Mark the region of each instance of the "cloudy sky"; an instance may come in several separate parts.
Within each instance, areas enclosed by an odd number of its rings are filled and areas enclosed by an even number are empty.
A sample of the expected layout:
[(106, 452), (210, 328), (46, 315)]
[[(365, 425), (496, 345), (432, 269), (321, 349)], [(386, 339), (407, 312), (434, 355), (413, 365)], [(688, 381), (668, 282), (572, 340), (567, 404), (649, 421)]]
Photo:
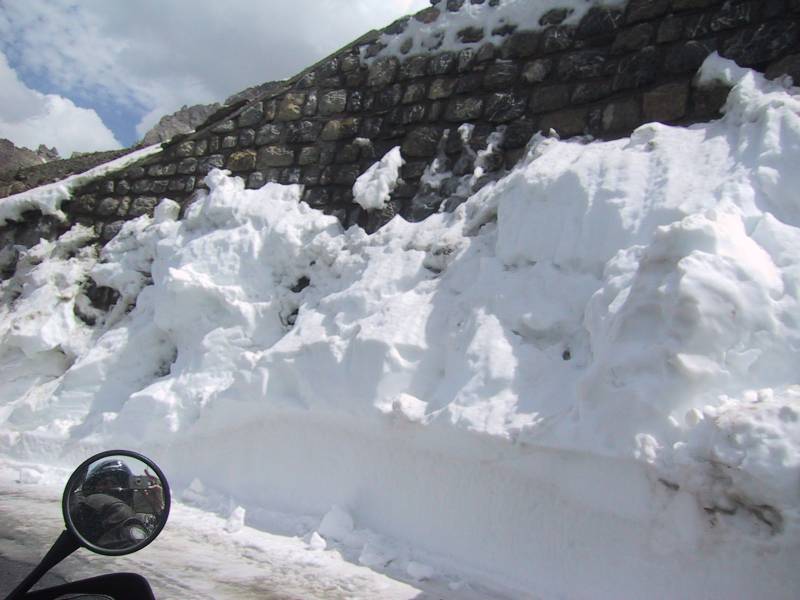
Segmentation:
[(185, 105), (219, 101), (252, 85), (289, 77), (369, 30), (383, 27), (398, 17), (430, 5), (426, 0), (167, 0), (0, 0), (0, 136), (34, 149), (41, 143), (56, 147), (63, 157), (75, 151), (88, 151), (132, 145), (163, 116)]

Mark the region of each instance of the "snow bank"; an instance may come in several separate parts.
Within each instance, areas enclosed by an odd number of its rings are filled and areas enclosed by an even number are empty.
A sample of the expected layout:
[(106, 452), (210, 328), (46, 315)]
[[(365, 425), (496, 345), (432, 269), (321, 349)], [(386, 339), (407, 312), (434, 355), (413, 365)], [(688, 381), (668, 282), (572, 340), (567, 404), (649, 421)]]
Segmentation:
[[(454, 210), (413, 225), (397, 218), (371, 236), (301, 204), (301, 187), (271, 185), (247, 191), (241, 180), (215, 170), (181, 222), (167, 200), (155, 215), (130, 222), (99, 256), (67, 250), (81, 232), (32, 248), (15, 277), (3, 283), (2, 366), (5, 377), (0, 448), (3, 455), (38, 462), (66, 462), (97, 447), (127, 445), (154, 454), (189, 498), (210, 490), (235, 498), (236, 528), (265, 509), (315, 516), (320, 525), (304, 532), (311, 548), (337, 547), (365, 564), (427, 581), (466, 571), (471, 581), (505, 582), (515, 597), (792, 597), (800, 584), (795, 566), (800, 553), (799, 297), (800, 293), (800, 173), (800, 94), (714, 56), (703, 67), (702, 78), (724, 78), (735, 84), (722, 120), (689, 129), (647, 124), (627, 139), (592, 143), (535, 137), (519, 166)], [(79, 281), (88, 276), (122, 294), (117, 307), (90, 327), (71, 315), (87, 304)], [(66, 276), (53, 287), (47, 273), (59, 270)]]

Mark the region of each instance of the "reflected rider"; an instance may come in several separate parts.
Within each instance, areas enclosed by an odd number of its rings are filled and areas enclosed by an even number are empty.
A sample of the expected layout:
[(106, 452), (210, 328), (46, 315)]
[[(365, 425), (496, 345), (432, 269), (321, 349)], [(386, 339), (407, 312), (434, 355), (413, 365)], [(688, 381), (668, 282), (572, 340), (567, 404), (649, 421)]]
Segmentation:
[(148, 537), (149, 529), (145, 523), (134, 511), (131, 505), (133, 497), (130, 484), (132, 474), (128, 466), (120, 459), (112, 459), (102, 462), (90, 470), (70, 511), (75, 526), (87, 540), (100, 547), (108, 549), (121, 549), (135, 545)]

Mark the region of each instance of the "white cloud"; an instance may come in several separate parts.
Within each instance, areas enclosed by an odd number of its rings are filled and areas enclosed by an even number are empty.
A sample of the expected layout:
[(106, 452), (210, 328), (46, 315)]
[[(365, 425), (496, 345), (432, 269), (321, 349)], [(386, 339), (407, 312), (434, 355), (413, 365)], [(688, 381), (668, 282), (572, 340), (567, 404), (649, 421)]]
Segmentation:
[(0, 3), (0, 49), (14, 52), (15, 63), (57, 85), (61, 94), (87, 101), (99, 99), (138, 108), (148, 123), (184, 105), (224, 100), (227, 96), (253, 85), (290, 76), (371, 29), (383, 27), (402, 14), (429, 6), (428, 0), (294, 0), (203, 2), (192, 0), (138, 0), (134, 2), (110, 2), (103, 0), (5, 0)]
[(111, 149), (120, 147), (119, 143), (94, 110), (78, 107), (69, 99), (53, 94), (46, 95), (30, 89), (21, 82), (14, 71), (9, 67), (5, 55), (0, 51), (0, 88), (3, 92), (0, 96), (0, 137), (9, 139), (17, 145), (35, 149), (41, 144), (56, 147), (62, 156), (69, 156), (72, 152)]

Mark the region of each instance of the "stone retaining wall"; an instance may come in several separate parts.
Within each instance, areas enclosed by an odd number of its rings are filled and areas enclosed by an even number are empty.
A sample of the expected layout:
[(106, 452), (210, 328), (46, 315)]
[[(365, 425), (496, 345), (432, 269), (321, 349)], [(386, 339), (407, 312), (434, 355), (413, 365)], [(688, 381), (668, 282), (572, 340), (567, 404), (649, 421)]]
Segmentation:
[[(716, 117), (728, 90), (692, 86), (693, 74), (711, 51), (774, 76), (787, 72), (800, 82), (800, 0), (631, 0), (621, 8), (593, 8), (576, 24), (564, 24), (568, 11), (552, 10), (532, 30), (509, 24), (491, 33), (467, 27), (456, 34), (468, 46), (458, 51), (435, 51), (398, 57), (380, 55), (384, 45), (377, 33), (366, 36), (258, 99), (222, 109), (194, 133), (166, 144), (162, 153), (80, 189), (65, 207), (71, 220), (96, 225), (102, 240), (110, 239), (127, 219), (150, 213), (162, 197), (171, 197), (185, 206), (211, 168), (226, 168), (245, 179), (251, 189), (271, 182), (303, 184), (305, 201), (336, 216), (346, 225), (358, 223), (372, 230), (396, 213), (415, 221), (438, 209), (443, 199), (465, 194), (516, 163), (534, 132), (555, 130), (562, 138), (584, 134), (606, 139), (626, 135), (646, 121), (685, 124)], [(406, 162), (390, 203), (381, 214), (369, 215), (352, 202), (352, 185), (358, 176), (394, 146), (400, 146)], [(465, 0), (446, 0), (389, 26), (381, 33), (403, 37), (411, 19), (434, 25), (446, 10), (457, 10)], [(438, 155), (437, 169), (447, 175), (437, 187), (419, 182), (422, 175)], [(487, 173), (464, 190), (464, 176), (472, 172), (477, 158)], [(457, 130), (464, 123), (471, 125), (469, 137)], [(493, 34), (502, 38), (500, 44), (485, 41)], [(479, 5), (485, 0), (466, 0)]]

